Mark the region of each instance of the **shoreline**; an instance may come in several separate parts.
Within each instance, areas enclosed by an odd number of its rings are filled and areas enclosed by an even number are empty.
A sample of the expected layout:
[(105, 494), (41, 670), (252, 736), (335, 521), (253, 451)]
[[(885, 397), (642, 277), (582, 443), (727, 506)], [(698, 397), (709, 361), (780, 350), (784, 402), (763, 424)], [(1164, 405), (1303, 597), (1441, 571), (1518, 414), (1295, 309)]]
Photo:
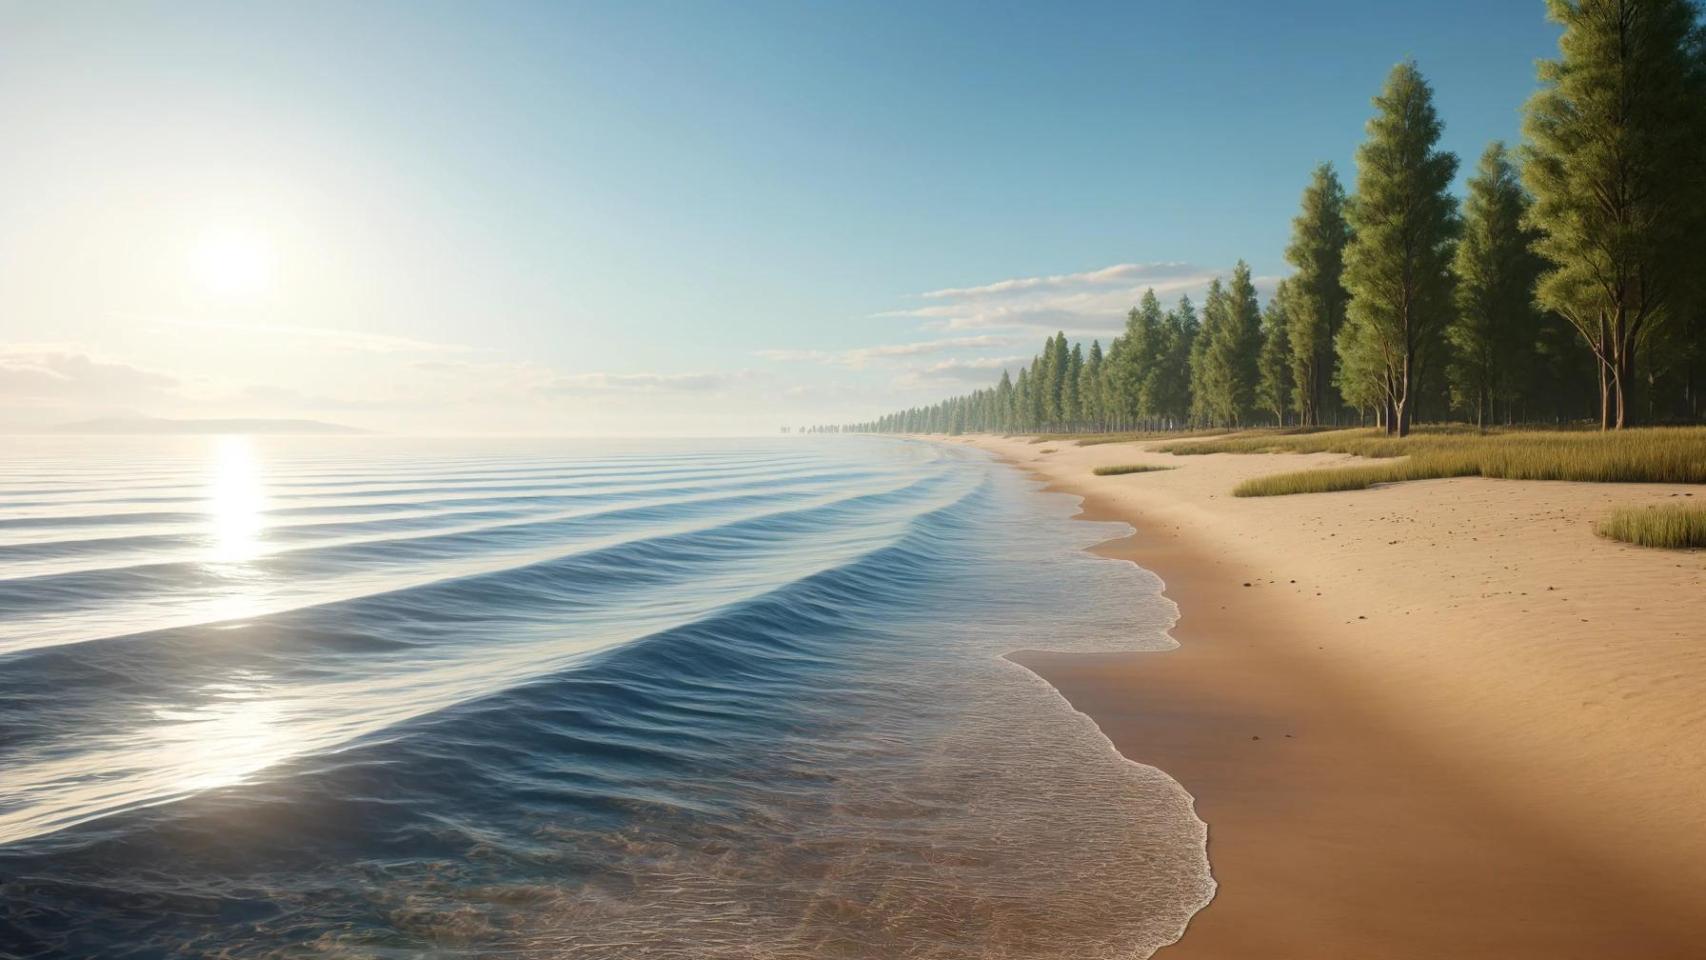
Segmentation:
[[(1488, 743), (1544, 729), (1558, 700), (1528, 696), (1522, 705), (1539, 711), (1527, 724), (1512, 722), (1508, 703), (1469, 716), (1464, 706), (1498, 693), (1497, 675), (1478, 678), (1459, 661), (1455, 697), (1382, 668), (1381, 656), (1346, 655), (1346, 643), (1366, 645), (1367, 614), (1338, 623), (1319, 602), (1342, 585), (1318, 575), (1336, 564), (1355, 583), (1361, 551), (1320, 550), (1296, 577), (1277, 577), (1272, 543), (1229, 544), (1249, 500), (1226, 508), (1232, 475), (1296, 469), (1297, 455), (1175, 457), (1144, 452), (1141, 444), (1042, 447), (1025, 441), (983, 437), (968, 440), (1047, 484), (1045, 489), (1081, 497), (1079, 519), (1123, 521), (1137, 532), (1091, 548), (1098, 555), (1131, 561), (1160, 576), (1179, 611), (1172, 651), (1099, 654), (1017, 651), (1008, 658), (1034, 672), (1095, 723), (1124, 758), (1162, 770), (1189, 791), (1207, 828), (1216, 895), (1160, 958), (1485, 957), (1695, 957), (1706, 940), (1706, 920), (1692, 909), (1692, 884), (1706, 869), (1690, 855), (1706, 841), (1706, 822), (1690, 818), (1690, 765), (1675, 774), (1674, 791), (1633, 812), (1606, 802), (1623, 770), (1572, 768), (1570, 753), (1531, 764), (1506, 763)], [(1317, 525), (1332, 502), (1358, 493), (1268, 499), (1257, 507), (1266, 515)], [(1185, 465), (1200, 477), (1133, 487), (1166, 474), (1094, 478), (1093, 465), (1135, 461)], [(1431, 617), (1439, 627), (1460, 624), (1464, 616), (1495, 635), (1499, 610)], [(1684, 680), (1683, 701), (1706, 677), (1664, 672), (1689, 665), (1686, 656), (1658, 665), (1657, 675)], [(1674, 563), (1686, 582), (1706, 584), (1706, 563)], [(1283, 530), (1266, 538), (1294, 550), (1310, 549)], [(1631, 637), (1675, 623), (1625, 624)], [(1653, 567), (1666, 555), (1648, 552), (1632, 562)], [(1686, 730), (1647, 730), (1644, 735), (1686, 737)], [(1706, 748), (1697, 741), (1682, 748), (1696, 760)], [(1326, 537), (1356, 529), (1354, 516)], [(1440, 722), (1440, 709), (1459, 714), (1454, 722)], [(1648, 486), (1648, 499), (1670, 491)]]

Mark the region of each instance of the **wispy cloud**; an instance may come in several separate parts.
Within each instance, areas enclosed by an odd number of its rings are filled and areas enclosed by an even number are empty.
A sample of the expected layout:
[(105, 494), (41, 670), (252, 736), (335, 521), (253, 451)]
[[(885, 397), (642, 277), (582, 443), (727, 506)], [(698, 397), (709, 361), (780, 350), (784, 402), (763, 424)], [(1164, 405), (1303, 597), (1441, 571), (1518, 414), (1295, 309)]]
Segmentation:
[(55, 345), (0, 344), (0, 395), (14, 400), (36, 400), (128, 403), (163, 394), (178, 386), (179, 380), (166, 374)]
[(289, 411), (356, 411), (377, 410), (407, 405), (407, 401), (371, 399), (358, 399), (308, 392), (289, 387), (270, 384), (249, 384), (240, 389), (238, 396), (243, 402), (252, 402)]
[(900, 379), (900, 386), (912, 387), (938, 384), (946, 382), (961, 384), (989, 385), (1001, 370), (1017, 367), (1026, 362), (1026, 358), (1018, 356), (999, 357), (952, 358), (907, 371)]
[(917, 295), (921, 305), (884, 312), (882, 316), (911, 317), (923, 321), (927, 329), (952, 330), (993, 329), (1042, 333), (1060, 329), (1082, 336), (1113, 334), (1121, 327), (1125, 313), (1136, 304), (1147, 288), (1168, 301), (1182, 294), (1200, 295), (1213, 277), (1231, 272), (1175, 261), (1148, 263), (1126, 263), (1073, 273), (1012, 278), (974, 286), (934, 289)]
[(855, 369), (862, 368), (872, 361), (905, 359), (954, 351), (1012, 347), (1019, 342), (1019, 338), (1008, 335), (985, 334), (881, 345), (837, 351), (774, 349), (758, 351), (758, 356), (768, 360), (787, 362), (813, 362), (846, 366)]
[(546, 365), (528, 361), (482, 361), (433, 359), (414, 361), (412, 367), (466, 394), (549, 397), (571, 395), (703, 394), (717, 392), (759, 377), (757, 373), (748, 370), (683, 372), (600, 372), (566, 373)]
[(1008, 279), (973, 287), (950, 288), (928, 291), (919, 296), (928, 299), (964, 299), (1011, 295), (1015, 293), (1040, 290), (1144, 284), (1175, 276), (1193, 277), (1200, 272), (1195, 266), (1180, 262), (1158, 262), (1146, 264), (1120, 264), (1076, 273)]
[(214, 331), (222, 335), (235, 335), (272, 337), (307, 342), (316, 349), (389, 355), (462, 355), (482, 353), (483, 349), (469, 345), (344, 329), (280, 323), (237, 323), (168, 317), (151, 316), (125, 318), (129, 320)]
[[(842, 350), (776, 349), (759, 351), (758, 356), (776, 362), (820, 364), (858, 370), (879, 365), (891, 372), (887, 388), (935, 394), (991, 384), (1003, 369), (1015, 370), (1030, 358), (1010, 355), (1014, 348), (1040, 347), (1043, 337), (1062, 329), (1072, 339), (1111, 338), (1123, 329), (1127, 312), (1139, 302), (1145, 290), (1152, 289), (1170, 306), (1182, 294), (1199, 300), (1214, 277), (1230, 275), (1230, 269), (1207, 268), (1182, 261), (1124, 263), (1068, 273), (1013, 277), (977, 285), (935, 288), (913, 295), (913, 305), (875, 315), (915, 319), (921, 331), (946, 331), (952, 334), (904, 342)], [(1258, 290), (1272, 289), (1273, 278), (1257, 278)]]
[(719, 391), (741, 381), (751, 379), (753, 375), (747, 371), (727, 372), (666, 373), (590, 373), (558, 376), (546, 387), (550, 392), (574, 394), (609, 393), (703, 393)]

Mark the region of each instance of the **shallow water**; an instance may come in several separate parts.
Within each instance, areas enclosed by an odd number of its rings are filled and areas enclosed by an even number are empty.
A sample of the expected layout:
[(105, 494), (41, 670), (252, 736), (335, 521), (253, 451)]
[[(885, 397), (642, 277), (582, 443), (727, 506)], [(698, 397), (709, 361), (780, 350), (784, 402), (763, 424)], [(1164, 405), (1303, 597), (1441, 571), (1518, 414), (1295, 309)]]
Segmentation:
[(1123, 526), (1062, 522), (1076, 507), (974, 451), (877, 437), (700, 442), (403, 441), (378, 438), (14, 440), (0, 468), (0, 949), (26, 957), (328, 956), (341, 957), (1143, 957), (1175, 937), (1213, 889), (1190, 797), (1162, 772), (1127, 762), (1047, 685), (999, 655), (1015, 649), (1166, 649), (1174, 610), (1147, 572), (1081, 552)]

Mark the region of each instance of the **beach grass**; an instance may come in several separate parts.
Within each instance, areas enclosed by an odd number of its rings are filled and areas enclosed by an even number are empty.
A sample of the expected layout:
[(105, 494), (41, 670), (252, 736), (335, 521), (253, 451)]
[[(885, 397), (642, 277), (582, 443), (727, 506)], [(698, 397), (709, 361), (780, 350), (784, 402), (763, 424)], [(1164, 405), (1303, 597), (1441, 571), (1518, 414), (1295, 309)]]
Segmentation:
[(1510, 479), (1594, 482), (1706, 483), (1706, 427), (1645, 428), (1611, 432), (1592, 430), (1541, 430), (1477, 431), (1473, 427), (1449, 425), (1420, 428), (1408, 438), (1395, 438), (1376, 430), (1360, 429), (1298, 434), (1252, 432), (1198, 441), (1169, 442), (1155, 449), (1178, 455), (1221, 453), (1341, 453), (1387, 462), (1318, 469), (1254, 478), (1241, 484), (1232, 492), (1239, 496), (1265, 496), (1362, 489), (1375, 484), (1469, 476)]
[(1126, 464), (1095, 467), (1092, 472), (1097, 476), (1110, 476), (1161, 471), (1175, 469), (1171, 466), (1148, 464)]
[(1643, 546), (1676, 549), (1706, 548), (1706, 505), (1672, 504), (1659, 506), (1618, 508), (1594, 524), (1594, 532), (1602, 537)]
[(1058, 442), (1072, 442), (1078, 446), (1091, 446), (1111, 443), (1136, 442), (1150, 442), (1160, 440), (1179, 440), (1188, 438), (1220, 436), (1228, 432), (1223, 429), (1204, 430), (1132, 431), (1097, 433), (1048, 433), (1035, 435), (1031, 439), (1031, 443)]

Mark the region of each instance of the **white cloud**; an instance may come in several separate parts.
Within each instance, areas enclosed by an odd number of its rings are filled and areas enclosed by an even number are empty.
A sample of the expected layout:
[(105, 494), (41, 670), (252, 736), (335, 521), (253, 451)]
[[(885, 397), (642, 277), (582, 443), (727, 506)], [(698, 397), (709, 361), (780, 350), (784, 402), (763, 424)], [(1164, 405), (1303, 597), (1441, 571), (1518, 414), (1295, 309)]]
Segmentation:
[(483, 353), (482, 349), (473, 346), (343, 329), (279, 323), (236, 323), (153, 316), (127, 319), (181, 327), (189, 327), (212, 331), (220, 336), (271, 337), (308, 342), (316, 350), (396, 355), (403, 354), (452, 355)]
[(874, 360), (892, 360), (944, 353), (959, 350), (1011, 347), (1019, 343), (1019, 338), (1008, 335), (985, 334), (855, 348), (841, 351), (775, 349), (759, 351), (758, 355), (764, 359), (785, 362), (811, 362), (838, 365), (859, 369)]
[(0, 396), (23, 400), (72, 401), (127, 404), (167, 393), (178, 386), (178, 380), (166, 374), (115, 361), (99, 358), (73, 348), (50, 345), (0, 345)]
[(546, 388), (556, 393), (702, 393), (719, 391), (739, 381), (752, 378), (748, 371), (730, 372), (664, 373), (591, 373), (557, 376)]
[(411, 364), (412, 368), (435, 378), (441, 386), (458, 386), (469, 395), (550, 397), (566, 395), (701, 394), (717, 392), (760, 376), (752, 371), (708, 371), (673, 373), (655, 372), (614, 373), (610, 372), (565, 373), (546, 365), (528, 361), (419, 360)]
[(995, 385), (1003, 369), (1015, 370), (1027, 362), (1029, 358), (1018, 356), (951, 358), (904, 370), (893, 379), (892, 387), (902, 390), (928, 390), (937, 394), (945, 387), (956, 393), (969, 389)]
[(968, 380), (980, 383), (992, 382), (1001, 370), (1016, 367), (1026, 362), (1028, 358), (1020, 356), (1002, 357), (956, 358), (941, 361), (909, 372), (910, 376), (920, 381), (937, 380)]
[[(1032, 358), (1006, 355), (1013, 348), (1041, 347), (1044, 337), (1063, 330), (1071, 341), (1109, 340), (1123, 331), (1126, 315), (1151, 288), (1169, 308), (1184, 294), (1200, 303), (1213, 278), (1230, 276), (1231, 269), (1211, 269), (1178, 260), (1152, 263), (1123, 263), (1079, 272), (1009, 278), (978, 285), (932, 289), (915, 295), (914, 305), (875, 316), (918, 320), (920, 330), (950, 331), (955, 334), (903, 343), (834, 351), (804, 349), (760, 351), (768, 360), (813, 363), (860, 370), (878, 360), (893, 363), (887, 389), (937, 396), (995, 384), (1002, 370), (1015, 370)], [(1276, 278), (1256, 278), (1259, 294), (1270, 292)]]
[(777, 348), (757, 351), (756, 356), (766, 360), (790, 363), (802, 362), (841, 363), (845, 353), (818, 350)]
[(292, 412), (310, 410), (360, 411), (381, 409), (397, 406), (400, 401), (385, 401), (370, 399), (354, 399), (307, 392), (291, 387), (268, 384), (250, 384), (241, 388), (238, 394), (240, 399)]
[(1171, 275), (1194, 276), (1199, 272), (1194, 266), (1180, 262), (1160, 262), (1147, 264), (1119, 264), (1078, 273), (1008, 279), (973, 287), (947, 288), (925, 292), (919, 296), (928, 299), (962, 299), (1009, 295), (1014, 293), (1044, 289), (1073, 288), (1155, 282)]
[[(1119, 264), (1075, 273), (1012, 278), (975, 286), (935, 289), (917, 295), (923, 305), (886, 312), (881, 316), (917, 318), (927, 329), (1028, 331), (1033, 335), (1062, 330), (1078, 337), (1107, 336), (1122, 328), (1125, 315), (1149, 288), (1169, 304), (1185, 293), (1198, 300), (1214, 276), (1227, 276), (1231, 271), (1205, 268), (1184, 262), (1170, 261), (1142, 264)], [(1271, 278), (1260, 278), (1258, 285), (1271, 288)]]

